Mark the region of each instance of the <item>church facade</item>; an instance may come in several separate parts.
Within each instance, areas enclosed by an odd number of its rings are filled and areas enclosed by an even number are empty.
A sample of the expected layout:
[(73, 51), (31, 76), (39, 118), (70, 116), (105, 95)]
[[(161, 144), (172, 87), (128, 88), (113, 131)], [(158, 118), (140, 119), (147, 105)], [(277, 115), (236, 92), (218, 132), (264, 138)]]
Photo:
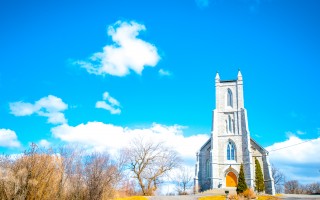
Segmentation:
[(247, 112), (244, 106), (243, 81), (240, 70), (236, 80), (221, 80), (217, 72), (215, 79), (216, 103), (216, 107), (213, 111), (212, 128), (211, 138), (202, 146), (197, 154), (197, 158), (195, 180), (195, 189), (198, 191), (203, 191), (211, 189), (220, 188), (236, 187), (238, 182), (238, 178), (241, 164), (243, 164), (245, 177), (248, 187), (254, 188), (255, 172), (255, 157), (260, 163), (264, 177), (265, 183), (265, 192), (271, 194), (275, 194), (274, 182), (268, 157), (268, 152), (255, 141), (251, 138), (248, 125)]

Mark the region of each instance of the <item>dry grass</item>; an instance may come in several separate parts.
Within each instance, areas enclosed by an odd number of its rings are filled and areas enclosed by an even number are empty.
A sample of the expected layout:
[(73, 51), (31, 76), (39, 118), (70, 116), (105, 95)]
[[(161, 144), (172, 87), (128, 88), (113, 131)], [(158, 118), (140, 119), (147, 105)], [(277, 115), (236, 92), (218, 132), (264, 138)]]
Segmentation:
[(256, 194), (255, 193), (253, 190), (254, 189), (249, 188), (251, 189), (248, 189), (243, 192), (243, 196), (246, 198), (251, 199), (255, 199), (256, 198)]
[(280, 200), (278, 197), (274, 196), (260, 195), (262, 196), (258, 196), (258, 200)]
[(145, 197), (141, 196), (133, 196), (131, 197), (117, 198), (114, 200), (149, 200)]

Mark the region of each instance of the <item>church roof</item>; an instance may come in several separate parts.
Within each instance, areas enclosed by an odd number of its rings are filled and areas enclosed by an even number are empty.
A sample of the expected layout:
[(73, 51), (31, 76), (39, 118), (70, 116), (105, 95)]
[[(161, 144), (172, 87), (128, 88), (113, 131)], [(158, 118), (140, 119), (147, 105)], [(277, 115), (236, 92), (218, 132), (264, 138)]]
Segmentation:
[(200, 151), (209, 143), (211, 142), (211, 137), (206, 141), (208, 142), (203, 143), (205, 144), (201, 146)]
[(250, 137), (251, 143), (253, 143), (260, 148), (267, 154), (269, 153), (267, 150), (260, 145), (253, 139)]
[(236, 82), (238, 80), (222, 80), (220, 81), (221, 83), (226, 82)]

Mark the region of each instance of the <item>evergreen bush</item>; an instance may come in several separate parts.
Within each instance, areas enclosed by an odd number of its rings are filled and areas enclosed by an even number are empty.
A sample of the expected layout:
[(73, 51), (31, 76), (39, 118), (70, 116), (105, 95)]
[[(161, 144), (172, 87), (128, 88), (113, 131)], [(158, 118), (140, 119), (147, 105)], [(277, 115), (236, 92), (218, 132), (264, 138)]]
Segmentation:
[(260, 164), (257, 158), (255, 158), (255, 190), (258, 192), (263, 192), (265, 189), (263, 174), (261, 168)]
[(248, 188), (246, 183), (245, 178), (243, 167), (243, 165), (242, 163), (240, 167), (240, 171), (239, 175), (237, 188), (236, 190), (238, 194), (242, 193)]

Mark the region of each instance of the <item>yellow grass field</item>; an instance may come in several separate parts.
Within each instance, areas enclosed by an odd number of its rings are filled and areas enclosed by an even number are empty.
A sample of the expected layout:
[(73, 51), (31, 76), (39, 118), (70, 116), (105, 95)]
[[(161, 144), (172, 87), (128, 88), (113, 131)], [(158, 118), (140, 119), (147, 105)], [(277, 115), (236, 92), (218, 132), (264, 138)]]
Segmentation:
[(206, 197), (201, 197), (197, 200), (225, 200), (225, 196), (208, 196)]

